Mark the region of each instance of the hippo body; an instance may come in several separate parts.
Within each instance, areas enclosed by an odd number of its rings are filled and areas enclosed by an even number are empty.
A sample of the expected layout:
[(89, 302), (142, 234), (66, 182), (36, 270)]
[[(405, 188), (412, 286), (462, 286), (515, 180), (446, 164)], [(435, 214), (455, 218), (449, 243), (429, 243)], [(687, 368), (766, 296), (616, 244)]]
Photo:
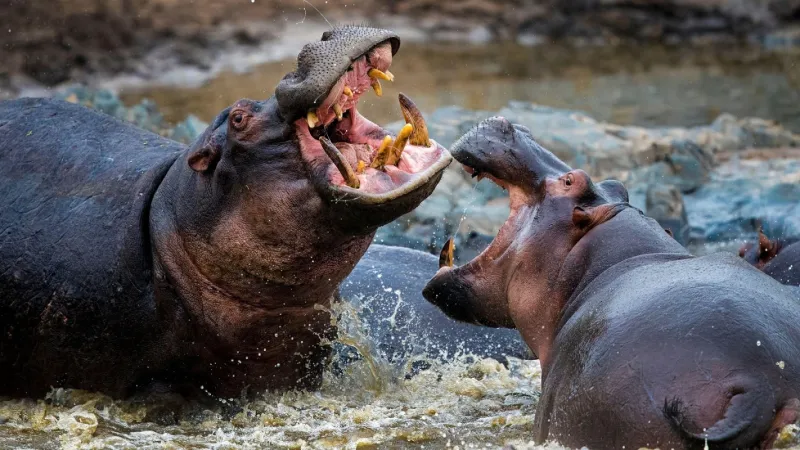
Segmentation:
[(532, 355), (517, 331), (499, 328), (492, 329), (452, 320), (422, 297), (421, 293), (430, 276), (438, 268), (438, 259), (431, 254), (411, 249), (373, 244), (351, 273), (340, 286), (341, 297), (354, 305), (367, 335), (381, 356), (389, 361), (401, 364), (413, 359), (448, 359), (459, 354), (495, 359), (502, 362), (508, 356), (523, 359), (531, 359)]
[(0, 194), (0, 288), (0, 368), (0, 394), (40, 395), (51, 386), (75, 385), (117, 393), (143, 382), (165, 361), (183, 352), (166, 341), (173, 339), (155, 302), (152, 278), (152, 254), (148, 229), (149, 211), (155, 192), (184, 146), (88, 109), (55, 100), (22, 99), (0, 103), (0, 182), (5, 187)]
[(781, 238), (770, 240), (763, 232), (759, 231), (757, 242), (748, 242), (739, 249), (739, 256), (746, 261), (783, 284), (800, 287), (800, 238)]
[[(800, 395), (800, 296), (788, 287), (779, 285), (731, 254), (715, 254), (699, 257), (666, 252), (645, 254), (625, 259), (604, 270), (588, 283), (584, 280), (568, 302), (556, 333), (537, 411), (537, 440), (553, 439), (566, 445), (594, 448), (619, 448), (633, 444), (653, 448), (702, 448), (705, 428), (709, 442), (727, 448), (748, 448), (772, 430), (775, 412)], [(644, 218), (633, 210), (622, 213), (603, 226), (616, 226), (615, 221), (629, 220), (634, 228), (640, 228)], [(613, 252), (612, 248), (598, 246), (597, 251)]]
[(536, 443), (553, 440), (572, 448), (665, 448), (678, 449), (771, 447), (781, 428), (800, 418), (800, 298), (794, 288), (781, 284), (734, 255), (717, 254), (694, 258), (655, 221), (628, 203), (628, 192), (620, 182), (611, 180), (595, 183), (583, 170), (574, 170), (534, 141), (528, 129), (494, 117), (478, 125), (450, 148), (454, 156), (473, 176), (486, 177), (509, 190), (511, 215), (484, 253), (460, 268), (447, 263), (448, 246), (442, 252), (444, 263), (423, 290), (424, 297), (458, 320), (490, 326), (517, 328), (542, 365), (542, 392), (534, 423)]
[[(0, 395), (40, 397), (53, 387), (90, 389), (119, 397), (150, 390), (229, 398), (268, 390), (318, 388), (336, 330), (331, 322), (330, 305), (339, 286), (369, 247), (377, 228), (412, 210), (433, 191), (451, 157), (446, 150), (428, 138), (421, 115), (407, 96), (400, 100), (409, 133), (396, 139), (356, 111), (357, 101), (386, 75), (400, 40), (389, 31), (349, 25), (325, 32), (321, 41), (304, 46), (295, 71), (287, 75), (268, 100), (242, 99), (221, 112), (193, 144), (187, 147), (86, 108), (57, 100), (22, 99), (0, 103), (0, 336)], [(379, 153), (382, 140), (390, 140), (389, 153)]]
[(796, 241), (786, 246), (772, 259), (764, 265), (763, 269), (764, 273), (774, 278), (784, 284), (795, 286), (800, 286), (800, 241)]

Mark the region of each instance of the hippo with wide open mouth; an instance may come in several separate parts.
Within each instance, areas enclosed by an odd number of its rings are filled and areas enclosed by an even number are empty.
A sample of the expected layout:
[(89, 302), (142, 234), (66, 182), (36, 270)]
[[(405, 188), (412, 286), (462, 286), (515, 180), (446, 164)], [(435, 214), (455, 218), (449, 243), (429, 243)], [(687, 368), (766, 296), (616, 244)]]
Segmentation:
[(552, 440), (573, 448), (750, 448), (771, 446), (782, 427), (797, 421), (800, 410), (800, 301), (796, 293), (729, 253), (694, 258), (656, 223), (629, 204), (627, 189), (615, 180), (594, 183), (584, 171), (574, 170), (535, 142), (528, 129), (495, 117), (479, 124), (450, 148), (453, 155), (473, 176), (487, 178), (509, 191), (511, 214), (490, 246), (469, 264), (454, 268), (450, 241), (442, 251), (439, 270), (423, 290), (424, 297), (455, 319), (488, 326), (517, 328), (542, 364), (542, 392), (534, 423), (536, 443)]
[(247, 390), (314, 388), (319, 386), (335, 329), (329, 308), (338, 286), (368, 249), (377, 228), (412, 210), (433, 191), (452, 156), (428, 136), (421, 114), (408, 97), (400, 96), (401, 110), (408, 123), (395, 138), (357, 112), (358, 99), (369, 91), (381, 94), (380, 82), (393, 79), (389, 67), (401, 41), (390, 31), (348, 25), (325, 33), (320, 41), (304, 46), (296, 69), (280, 82), (273, 97), (265, 101), (241, 100), (222, 112), (189, 148), (83, 107), (49, 99), (22, 99), (0, 103), (0, 231), (0, 395), (41, 396), (53, 387), (83, 388), (120, 396), (153, 389), (236, 397)]

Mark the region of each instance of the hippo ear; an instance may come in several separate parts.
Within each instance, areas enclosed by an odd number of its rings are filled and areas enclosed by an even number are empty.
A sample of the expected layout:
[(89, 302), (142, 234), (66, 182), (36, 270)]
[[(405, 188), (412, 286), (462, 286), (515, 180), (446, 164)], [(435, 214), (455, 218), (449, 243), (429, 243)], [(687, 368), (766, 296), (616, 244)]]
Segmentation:
[(587, 232), (596, 226), (608, 221), (624, 208), (625, 203), (612, 203), (586, 208), (579, 206), (574, 207), (572, 215), (572, 220), (574, 225), (583, 232)]
[(776, 256), (778, 251), (776, 243), (772, 241), (759, 229), (759, 260), (764, 263), (769, 261)]
[(762, 230), (759, 230), (758, 236), (759, 240), (759, 246), (762, 254), (763, 253), (767, 253), (772, 248), (773, 244), (769, 239), (763, 232)]
[(198, 172), (204, 172), (213, 171), (220, 158), (221, 151), (217, 145), (210, 144), (206, 144), (201, 147), (190, 152), (187, 159), (188, 165), (194, 170)]

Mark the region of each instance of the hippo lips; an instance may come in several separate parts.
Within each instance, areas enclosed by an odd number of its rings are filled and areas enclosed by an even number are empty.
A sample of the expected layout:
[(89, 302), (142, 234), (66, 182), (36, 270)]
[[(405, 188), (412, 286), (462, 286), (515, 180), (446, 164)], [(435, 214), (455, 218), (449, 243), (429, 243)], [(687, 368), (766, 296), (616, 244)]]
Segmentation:
[(399, 95), (400, 106), (407, 123), (396, 137), (392, 138), (389, 133), (360, 114), (357, 109), (358, 99), (367, 91), (374, 90), (378, 95), (382, 94), (379, 79), (392, 80), (393, 76), (388, 70), (391, 60), (391, 44), (386, 41), (357, 58), (332, 87), (319, 107), (309, 110), (307, 117), (294, 121), (302, 157), (313, 173), (318, 189), (335, 201), (359, 202), (370, 204), (384, 203), (423, 188), (440, 175), (452, 159), (448, 151), (428, 137), (427, 128), (420, 112), (411, 100), (403, 94)]

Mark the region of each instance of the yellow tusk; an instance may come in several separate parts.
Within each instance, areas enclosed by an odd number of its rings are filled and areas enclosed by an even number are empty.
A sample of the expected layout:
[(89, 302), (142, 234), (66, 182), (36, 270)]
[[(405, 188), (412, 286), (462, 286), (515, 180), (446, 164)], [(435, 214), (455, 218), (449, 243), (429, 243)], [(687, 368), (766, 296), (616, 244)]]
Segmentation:
[(343, 111), (341, 105), (337, 104), (334, 104), (333, 107), (335, 113), (338, 120), (341, 120), (343, 117)]
[(371, 164), (371, 167), (377, 169), (382, 170), (386, 164), (387, 161), (390, 156), (392, 139), (391, 136), (386, 135), (384, 138)]
[(306, 118), (310, 129), (316, 127), (316, 126), (319, 121), (318, 117), (314, 111), (309, 111)]
[(406, 122), (412, 124), (414, 128), (414, 131), (410, 138), (411, 145), (430, 147), (431, 145), (426, 124), (420, 111), (410, 98), (401, 93), (399, 95), (399, 101), (402, 113)]
[(373, 68), (368, 71), (368, 76), (375, 79), (379, 79), (387, 81), (394, 81), (394, 76), (389, 71), (385, 72), (385, 73), (377, 69)]
[(353, 97), (353, 92), (349, 86), (345, 86), (343, 90), (343, 92), (346, 96), (351, 97)]
[(454, 253), (455, 247), (453, 238), (451, 237), (444, 245), (440, 253), (439, 264), (439, 268), (448, 267), (453, 267), (454, 263)]
[(382, 96), (382, 87), (380, 83), (377, 79), (372, 79), (371, 84), (371, 86), (375, 92), (378, 97)]
[(337, 168), (348, 186), (357, 189), (360, 187), (360, 182), (356, 175), (347, 161), (337, 148), (327, 137), (323, 136), (319, 140), (325, 152)]
[(406, 123), (398, 134), (391, 147), (391, 152), (389, 152), (389, 157), (386, 163), (388, 165), (396, 165), (400, 160), (403, 151), (408, 142), (409, 138), (414, 130), (413, 125)]

